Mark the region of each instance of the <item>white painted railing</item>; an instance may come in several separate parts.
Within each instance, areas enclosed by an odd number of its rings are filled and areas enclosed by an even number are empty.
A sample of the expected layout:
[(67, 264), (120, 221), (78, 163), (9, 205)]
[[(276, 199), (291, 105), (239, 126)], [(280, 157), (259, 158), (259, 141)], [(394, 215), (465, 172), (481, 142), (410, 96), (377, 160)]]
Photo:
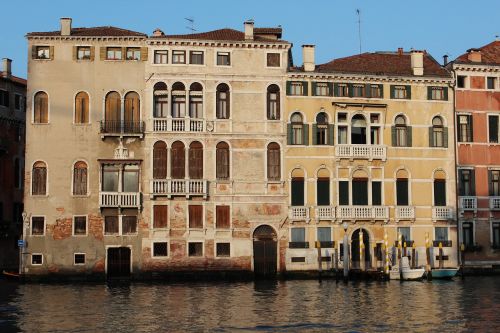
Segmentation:
[(489, 202), (490, 200), (490, 209), (493, 210), (500, 210), (500, 197), (490, 197)]
[(337, 212), (336, 217), (342, 219), (389, 219), (389, 208), (385, 206), (337, 206)]
[(294, 206), (289, 208), (289, 218), (292, 220), (309, 220), (310, 215), (309, 214), (309, 207), (305, 206)]
[(477, 208), (477, 198), (474, 196), (460, 196), (459, 199), (459, 207), (463, 210), (474, 210), (474, 212)]
[(453, 218), (452, 214), (452, 210), (450, 207), (446, 207), (436, 206), (432, 208), (432, 216), (433, 220), (448, 220)]
[(155, 179), (151, 181), (151, 194), (156, 195), (167, 195), (165, 196), (180, 195), (192, 196), (201, 195), (207, 198), (208, 194), (208, 181), (200, 179)]
[(386, 160), (386, 146), (380, 145), (335, 145), (335, 156), (338, 158), (351, 158), (349, 159), (357, 158), (373, 160), (373, 159), (377, 159)]
[(412, 206), (397, 206), (395, 209), (396, 220), (397, 219), (414, 219), (415, 217), (415, 208)]
[(205, 120), (186, 117), (187, 118), (153, 118), (153, 131), (156, 132), (203, 132), (205, 127)]
[(141, 193), (137, 192), (100, 192), (99, 203), (100, 207), (112, 207), (133, 208), (139, 208), (141, 204)]
[(316, 219), (322, 219), (331, 220), (335, 219), (335, 206), (317, 206), (315, 209), (315, 213)]

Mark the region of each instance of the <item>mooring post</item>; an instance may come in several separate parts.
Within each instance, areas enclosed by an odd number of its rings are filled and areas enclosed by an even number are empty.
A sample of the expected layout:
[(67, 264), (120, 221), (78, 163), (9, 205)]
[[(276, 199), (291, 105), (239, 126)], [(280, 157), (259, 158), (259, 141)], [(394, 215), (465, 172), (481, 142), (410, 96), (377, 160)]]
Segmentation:
[(385, 279), (389, 281), (389, 259), (388, 242), (388, 238), (387, 231), (385, 231), (384, 234), (384, 271)]
[(412, 247), (412, 267), (413, 269), (416, 268), (416, 253), (415, 242), (413, 242)]
[(318, 263), (318, 278), (321, 283), (322, 273), (322, 258), (321, 247), (321, 243), (320, 241), (316, 241), (315, 244), (317, 249)]
[(439, 268), (441, 269), (445, 268), (444, 267), (443, 252), (442, 243), (441, 241), (439, 244)]
[(402, 257), (402, 237), (401, 233), (398, 233), (398, 248), (397, 246), (398, 252), (399, 266), (400, 282), (404, 281), (403, 280), (403, 276)]
[(464, 277), (465, 259), (465, 245), (462, 243), (460, 247), (460, 254), (461, 272), (461, 278), (463, 281)]
[(427, 279), (430, 280), (432, 279), (431, 266), (431, 261), (430, 246), (429, 233), (426, 233), (425, 243), (426, 249), (426, 265)]
[(344, 282), (348, 283), (349, 267), (349, 255), (348, 246), (349, 248), (348, 242), (347, 229), (348, 225), (345, 221), (343, 225), (344, 229), (343, 248), (343, 274)]
[(337, 247), (335, 247), (333, 257), (334, 255), (334, 265), (336, 282), (338, 282), (339, 263), (338, 256), (338, 251)]
[(359, 263), (360, 267), (359, 267), (362, 272), (365, 270), (364, 253), (363, 254), (364, 250), (363, 233), (362, 229), (359, 229), (359, 238), (358, 236), (359, 242)]

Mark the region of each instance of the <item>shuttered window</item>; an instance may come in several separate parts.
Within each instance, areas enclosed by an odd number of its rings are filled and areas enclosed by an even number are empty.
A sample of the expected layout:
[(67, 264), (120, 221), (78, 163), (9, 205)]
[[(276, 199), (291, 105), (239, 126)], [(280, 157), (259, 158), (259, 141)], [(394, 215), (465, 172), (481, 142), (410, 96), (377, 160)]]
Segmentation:
[(268, 145), (267, 150), (267, 168), (268, 180), (272, 181), (276, 181), (281, 179), (281, 163), (280, 148), (278, 144), (273, 142)]
[(42, 124), (43, 123), (48, 123), (48, 97), (47, 93), (43, 92), (37, 92), (34, 98), (34, 109), (33, 122)]
[(201, 143), (197, 141), (190, 143), (189, 152), (189, 179), (203, 179), (203, 147)]
[(88, 173), (87, 164), (84, 162), (80, 161), (76, 163), (75, 163), (73, 171), (73, 195), (86, 195), (87, 193), (87, 181)]
[(459, 169), (458, 171), (459, 191), (459, 195), (462, 196), (475, 196), (475, 177), (474, 170), (472, 169)]
[(140, 99), (138, 93), (134, 92), (130, 92), (125, 95), (124, 106), (124, 133), (136, 133), (139, 131), (140, 113)]
[(408, 206), (409, 204), (408, 182), (408, 179), (404, 178), (398, 178), (396, 181), (396, 187), (397, 205), (400, 206)]
[(304, 206), (304, 178), (300, 177), (293, 177), (291, 183), (291, 205), (294, 206)]
[(219, 180), (225, 180), (229, 179), (229, 170), (230, 166), (229, 159), (229, 145), (224, 142), (219, 142), (216, 147), (216, 178)]
[(110, 92), (106, 95), (105, 106), (105, 119), (104, 128), (106, 132), (113, 133), (117, 133), (121, 132), (121, 98), (118, 93), (113, 91), (114, 92)]
[(166, 205), (154, 205), (153, 208), (153, 228), (167, 228), (168, 226), (168, 206)]
[(89, 97), (87, 93), (85, 92), (80, 92), (76, 95), (75, 100), (75, 118), (74, 120), (75, 124), (85, 124), (89, 123)]
[(203, 228), (203, 218), (202, 214), (203, 210), (203, 206), (201, 205), (190, 205), (189, 208), (189, 228)]
[(280, 118), (280, 90), (278, 86), (273, 84), (268, 87), (267, 92), (267, 119), (270, 120), (279, 120)]
[(318, 178), (317, 181), (317, 205), (320, 206), (326, 206), (330, 205), (330, 179), (328, 178)]
[(361, 178), (356, 178), (352, 180), (352, 201), (353, 205), (368, 205), (368, 183), (367, 179)]
[(220, 84), (217, 86), (216, 95), (216, 115), (217, 119), (229, 119), (230, 115), (230, 95), (229, 86), (226, 84)]
[(172, 144), (171, 153), (171, 177), (174, 179), (185, 179), (185, 152), (184, 145), (181, 141), (177, 141)]
[(45, 163), (38, 161), (40, 162), (36, 162), (33, 166), (32, 175), (32, 195), (46, 195), (47, 177), (47, 168)]
[(230, 228), (230, 207), (228, 206), (216, 206), (216, 228), (218, 228), (225, 229)]
[(434, 182), (434, 206), (446, 206), (446, 184), (445, 180), (441, 179), (435, 179)]
[(153, 179), (163, 179), (167, 178), (167, 147), (166, 143), (162, 141), (159, 141), (154, 144), (153, 149)]
[(349, 205), (349, 182), (347, 181), (339, 181), (339, 205)]

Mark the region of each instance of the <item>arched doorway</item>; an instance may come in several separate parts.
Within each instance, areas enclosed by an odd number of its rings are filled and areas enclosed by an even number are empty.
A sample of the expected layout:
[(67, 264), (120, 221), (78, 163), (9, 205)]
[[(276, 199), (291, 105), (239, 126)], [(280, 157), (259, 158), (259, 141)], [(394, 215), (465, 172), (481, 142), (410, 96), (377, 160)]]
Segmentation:
[[(351, 254), (352, 268), (361, 268), (360, 261), (360, 237), (359, 233), (362, 232), (363, 234), (363, 241), (364, 249), (363, 258), (366, 263), (370, 263), (370, 243), (369, 236), (368, 232), (364, 229), (361, 228), (354, 231), (351, 237)], [(369, 265), (365, 265), (366, 268)]]
[(268, 225), (261, 225), (254, 230), (253, 237), (254, 269), (255, 276), (260, 277), (275, 277), (277, 270), (277, 235), (274, 229)]

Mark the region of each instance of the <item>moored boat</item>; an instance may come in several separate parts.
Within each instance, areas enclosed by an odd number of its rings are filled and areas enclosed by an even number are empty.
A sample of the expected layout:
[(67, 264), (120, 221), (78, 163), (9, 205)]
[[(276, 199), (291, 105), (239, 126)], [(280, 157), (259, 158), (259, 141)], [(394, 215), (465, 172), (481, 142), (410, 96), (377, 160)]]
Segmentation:
[(4, 270), (3, 269), (3, 273), (2, 271), (4, 277), (10, 279), (12, 279), (16, 280), (20, 278), (20, 275), (18, 273), (12, 272), (8, 272)]
[(401, 278), (408, 281), (411, 280), (421, 280), (425, 273), (425, 268), (415, 268), (413, 269), (410, 267), (408, 257), (401, 257), (401, 271), (399, 265), (394, 265), (390, 271), (390, 280), (401, 280)]
[(459, 268), (434, 268), (436, 269), (432, 269), (431, 274), (432, 278), (435, 279), (452, 279), (457, 273)]

